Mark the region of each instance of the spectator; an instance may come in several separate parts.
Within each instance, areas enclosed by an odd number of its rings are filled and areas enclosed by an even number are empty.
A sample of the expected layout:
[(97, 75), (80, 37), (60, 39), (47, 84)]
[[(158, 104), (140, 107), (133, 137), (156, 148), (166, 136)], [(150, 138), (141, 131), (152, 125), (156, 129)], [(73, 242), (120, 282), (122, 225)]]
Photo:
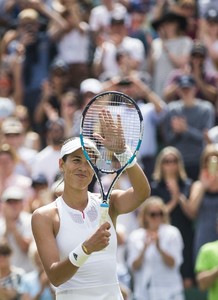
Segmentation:
[(35, 267), (34, 270), (25, 274), (23, 279), (24, 283), (24, 291), (27, 293), (30, 298), (30, 300), (54, 300), (55, 298), (54, 290), (46, 274), (40, 259), (38, 253), (36, 246), (34, 242), (32, 242), (30, 246), (29, 252), (29, 256), (31, 260), (32, 260)]
[(34, 177), (40, 175), (38, 174), (43, 174), (46, 178), (48, 182), (48, 186), (50, 187), (54, 181), (56, 176), (59, 172), (58, 157), (59, 159), (61, 146), (64, 138), (65, 126), (64, 119), (58, 118), (53, 120), (49, 120), (46, 125), (46, 135), (47, 139), (46, 142), (47, 146), (46, 146), (36, 155), (34, 163), (32, 166), (32, 176)]
[(136, 300), (141, 300), (145, 299), (154, 300), (177, 300), (184, 300), (182, 279), (180, 273), (180, 266), (183, 260), (182, 255), (183, 241), (180, 233), (178, 229), (168, 223), (168, 216), (166, 208), (162, 200), (158, 197), (149, 197), (141, 207), (139, 215), (141, 227), (130, 234), (128, 242), (128, 264), (133, 272), (134, 294)]
[(28, 252), (29, 246), (33, 238), (32, 236), (31, 223), (31, 214), (24, 211), (24, 191), (19, 188), (15, 186), (11, 186), (4, 191), (1, 197), (2, 205), (2, 215), (0, 218), (0, 237), (5, 237), (13, 251), (11, 258), (11, 263), (15, 266), (23, 269), (27, 272), (33, 270), (33, 265), (28, 257)]
[(53, 38), (54, 38), (52, 31), (40, 32), (40, 26), (39, 13), (43, 13), (56, 23), (61, 27), (63, 22), (63, 20), (52, 11), (51, 11), (40, 1), (34, 1), (34, 9), (30, 8), (27, 8), (21, 11), (18, 16), (18, 25), (16, 30), (8, 31), (3, 38), (3, 49), (2, 49), (4, 57), (11, 57), (21, 47), (25, 53), (22, 64), (23, 69), (22, 80), (24, 88), (24, 98), (22, 103), (27, 107), (30, 115), (30, 120), (34, 123), (33, 115), (38, 103), (41, 91), (41, 84), (48, 76), (48, 69), (53, 57), (52, 53), (55, 51), (54, 42)]
[(5, 119), (2, 123), (1, 130), (3, 135), (2, 139), (4, 143), (8, 144), (16, 150), (17, 154), (19, 157), (19, 161), (17, 165), (16, 166), (16, 172), (19, 174), (29, 177), (31, 176), (31, 167), (34, 161), (37, 151), (26, 147), (24, 144), (25, 140), (25, 135), (24, 128), (22, 124), (19, 120), (14, 117), (12, 117)]
[(162, 97), (163, 95), (163, 89), (166, 83), (166, 79), (169, 75), (172, 70), (183, 66), (187, 63), (188, 59), (188, 55), (192, 46), (192, 42), (191, 38), (184, 33), (187, 27), (187, 23), (186, 18), (174, 12), (170, 11), (163, 14), (159, 18), (155, 19), (151, 22), (152, 27), (157, 31), (159, 37), (153, 40), (151, 44), (151, 52), (150, 59), (148, 63), (148, 69), (153, 79), (153, 89), (155, 93)]
[(125, 15), (127, 11), (124, 5), (118, 2), (114, 2), (113, 0), (102, 0), (100, 4), (96, 6), (91, 10), (90, 15), (89, 22), (91, 30), (94, 34), (95, 39), (96, 38), (107, 39), (107, 35), (109, 34), (110, 28), (110, 24), (112, 15), (116, 14)]
[(163, 132), (165, 145), (170, 145), (176, 147), (181, 152), (184, 162), (186, 173), (190, 179), (197, 180), (199, 173), (199, 167), (200, 157), (204, 147), (204, 132), (214, 126), (215, 122), (215, 116), (212, 104), (207, 101), (196, 98), (196, 85), (192, 76), (186, 75), (181, 75), (178, 80), (180, 100), (172, 101), (168, 106), (168, 112), (163, 123)]
[(157, 157), (153, 176), (153, 180), (151, 183), (151, 194), (162, 198), (165, 204), (170, 217), (170, 224), (178, 228), (182, 236), (184, 242), (183, 255), (184, 260), (181, 266), (181, 272), (183, 280), (183, 284), (185, 288), (191, 288), (194, 284), (194, 273), (193, 250), (193, 244), (194, 234), (192, 218), (193, 217), (185, 205), (189, 198), (192, 182), (187, 176), (185, 171), (182, 157), (180, 152), (176, 148), (169, 146), (161, 150)]
[(80, 7), (78, 1), (74, 1), (71, 3), (71, 7), (66, 6), (61, 14), (63, 19), (66, 21), (66, 25), (64, 29), (58, 25), (59, 30), (56, 30), (55, 37), (57, 44), (57, 53), (56, 58), (64, 61), (69, 67), (69, 78), (70, 84), (72, 88), (79, 89), (80, 83), (84, 80), (89, 77), (90, 73), (89, 66), (90, 68), (90, 60), (89, 56), (90, 46), (90, 33), (89, 24), (85, 22), (82, 18)]
[(25, 196), (25, 201), (27, 201), (31, 194), (31, 180), (29, 177), (16, 173), (16, 166), (19, 161), (19, 157), (14, 148), (7, 144), (1, 144), (0, 147), (0, 196), (2, 195), (3, 191), (7, 188), (11, 186), (17, 186), (21, 188), (24, 192)]
[(24, 131), (25, 138), (24, 142), (24, 146), (31, 149), (38, 151), (41, 150), (41, 141), (39, 133), (36, 133), (38, 132), (32, 130), (29, 116), (27, 107), (23, 105), (16, 105), (14, 116), (22, 123)]
[[(217, 240), (206, 244), (202, 245), (198, 253), (196, 264), (196, 277), (199, 288), (204, 291), (207, 290), (208, 292), (208, 300), (215, 300), (217, 299), (218, 291), (218, 238)], [(217, 231), (218, 233), (218, 218), (216, 222)]]
[(23, 278), (25, 273), (23, 269), (22, 268), (18, 268), (13, 265), (10, 260), (13, 252), (12, 249), (8, 243), (4, 238), (1, 238), (0, 241), (0, 298), (3, 300), (11, 299), (16, 300), (29, 300), (27, 297), (26, 293), (24, 293), (23, 286)]
[(79, 106), (78, 110), (76, 110), (74, 115), (73, 120), (71, 132), (71, 136), (76, 137), (74, 136), (79, 136), (80, 132), (80, 123), (82, 112), (85, 107), (92, 98), (101, 92), (103, 92), (103, 85), (98, 79), (94, 78), (88, 78), (81, 82), (79, 94), (80, 94)]
[(110, 34), (109, 38), (105, 41), (99, 43), (96, 49), (93, 63), (94, 73), (98, 78), (103, 81), (108, 79), (118, 74), (119, 68), (116, 57), (117, 50), (121, 49), (129, 53), (132, 61), (132, 66), (134, 70), (145, 70), (145, 52), (143, 43), (138, 39), (128, 36), (128, 28), (126, 23), (125, 16), (119, 14), (115, 14), (111, 17), (110, 28)]
[(201, 29), (200, 34), (200, 38), (202, 41), (206, 46), (208, 52), (208, 56), (206, 60), (206, 67), (209, 72), (213, 72), (218, 73), (218, 21), (218, 8), (216, 8), (210, 7), (206, 12), (204, 18), (204, 27)]
[(210, 101), (214, 105), (215, 109), (217, 105), (217, 94), (218, 96), (217, 87), (217, 82), (218, 76), (208, 70), (205, 65), (205, 61), (207, 56), (207, 50), (204, 44), (197, 40), (195, 40), (193, 46), (191, 50), (188, 63), (182, 68), (173, 70), (169, 75), (163, 92), (164, 94), (164, 99), (168, 102), (179, 99), (178, 88), (179, 90), (178, 82), (178, 78), (182, 75), (191, 75), (195, 79), (196, 87), (196, 97), (201, 99)]
[(49, 78), (42, 83), (42, 92), (41, 97), (34, 114), (34, 121), (37, 125), (38, 131), (42, 133), (43, 139), (42, 137), (42, 142), (45, 143), (44, 139), (44, 135), (45, 125), (48, 120), (56, 117), (60, 117), (61, 97), (70, 89), (69, 82), (69, 69), (67, 64), (62, 60), (54, 60), (49, 69)]
[(42, 174), (38, 174), (38, 175), (32, 178), (32, 190), (33, 192), (27, 203), (26, 208), (27, 211), (32, 214), (34, 211), (36, 209), (42, 206), (51, 202), (51, 192), (48, 188), (48, 182), (46, 177)]
[(216, 230), (216, 218), (218, 210), (218, 149), (216, 144), (211, 144), (206, 146), (202, 154), (200, 168), (200, 173), (199, 180), (193, 183), (192, 191), (189, 198), (188, 204), (188, 208), (195, 218), (195, 227), (194, 250), (194, 258), (196, 259), (197, 254), (201, 246), (206, 243), (214, 241), (218, 239), (218, 234)]
[(4, 119), (13, 115), (15, 111), (15, 107), (16, 107), (14, 103), (11, 99), (3, 97), (0, 97), (0, 126)]
[(22, 73), (23, 69), (22, 64), (22, 60), (23, 52), (18, 50), (11, 59), (12, 60), (6, 61), (2, 60), (1, 64), (0, 65), (0, 97), (5, 97), (10, 99), (12, 100), (14, 104), (18, 104), (22, 103), (23, 99), (23, 94)]

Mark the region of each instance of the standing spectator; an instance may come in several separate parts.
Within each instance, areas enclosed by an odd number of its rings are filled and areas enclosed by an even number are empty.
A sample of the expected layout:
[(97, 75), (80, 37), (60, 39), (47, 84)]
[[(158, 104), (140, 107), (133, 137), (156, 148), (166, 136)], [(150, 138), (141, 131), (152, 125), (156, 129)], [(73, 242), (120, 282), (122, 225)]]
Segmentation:
[(63, 20), (52, 11), (49, 10), (47, 6), (40, 1), (34, 1), (34, 8), (27, 8), (22, 10), (18, 15), (18, 25), (16, 30), (8, 31), (3, 38), (3, 50), (4, 58), (10, 57), (16, 53), (18, 48), (22, 48), (26, 54), (23, 56), (22, 65), (23, 70), (22, 79), (24, 91), (24, 98), (22, 103), (27, 107), (29, 112), (31, 121), (34, 123), (33, 115), (38, 103), (40, 96), (42, 83), (48, 76), (48, 72), (49, 66), (53, 58), (55, 51), (53, 31), (47, 31), (44, 32), (40, 31), (40, 19), (39, 14), (42, 13), (47, 16), (53, 21), (61, 27)]
[(216, 230), (216, 218), (218, 210), (218, 149), (216, 144), (211, 144), (206, 146), (202, 154), (200, 168), (200, 173), (199, 180), (193, 183), (192, 191), (189, 198), (187, 210), (188, 208), (195, 218), (195, 227), (194, 250), (194, 258), (196, 259), (197, 254), (201, 246), (206, 243), (214, 241), (218, 239), (218, 234)]
[(190, 52), (189, 59), (188, 63), (184, 66), (182, 68), (173, 70), (169, 75), (167, 79), (166, 85), (163, 92), (164, 96), (164, 99), (168, 102), (179, 99), (178, 89), (179, 90), (178, 82), (178, 78), (182, 75), (191, 75), (195, 79), (196, 87), (196, 97), (205, 100), (210, 101), (213, 105), (216, 110), (217, 104), (217, 98), (218, 94), (217, 89), (217, 82), (218, 76), (213, 72), (209, 71), (206, 67), (205, 62), (207, 55), (207, 50), (204, 44), (202, 44), (199, 40), (195, 40), (192, 48)]
[(2, 205), (2, 215), (0, 218), (0, 237), (5, 237), (11, 247), (13, 252), (11, 258), (11, 263), (15, 266), (23, 269), (27, 272), (33, 270), (33, 265), (28, 256), (28, 252), (29, 246), (33, 238), (32, 234), (31, 225), (31, 214), (24, 211), (24, 192), (19, 188), (15, 186), (11, 186), (4, 191), (1, 197)]
[(207, 70), (212, 71), (216, 73), (218, 73), (218, 8), (216, 8), (210, 7), (206, 12), (204, 18), (204, 26), (200, 32), (199, 37), (206, 46), (208, 51), (208, 56), (206, 62), (206, 66)]
[(10, 260), (13, 252), (12, 249), (8, 243), (4, 238), (1, 238), (0, 241), (0, 299), (5, 300), (11, 299), (16, 300), (29, 300), (29, 299), (26, 293), (24, 293), (24, 289), (23, 278), (25, 273), (23, 269), (22, 268), (18, 268), (13, 265)]
[(78, 1), (73, 1), (70, 7), (66, 6), (61, 14), (62, 18), (66, 21), (66, 25), (64, 30), (58, 25), (59, 30), (57, 29), (55, 34), (55, 38), (57, 43), (57, 53), (56, 58), (61, 60), (65, 62), (69, 67), (69, 81), (72, 88), (79, 89), (80, 83), (84, 80), (89, 77), (90, 73), (90, 60), (89, 56), (90, 46), (90, 33), (89, 24), (85, 22), (82, 18), (81, 9)]
[(166, 205), (170, 218), (170, 224), (178, 228), (182, 236), (184, 243), (183, 256), (184, 260), (181, 266), (181, 271), (184, 287), (189, 289), (194, 283), (194, 273), (193, 250), (193, 244), (194, 234), (192, 218), (194, 217), (189, 212), (185, 205), (189, 198), (192, 182), (187, 176), (185, 171), (182, 157), (180, 152), (175, 147), (169, 146), (161, 150), (157, 157), (153, 176), (153, 180), (151, 183), (151, 191), (152, 195), (161, 197)]
[(129, 53), (132, 63), (132, 68), (137, 71), (145, 69), (145, 51), (143, 43), (139, 39), (128, 36), (128, 25), (127, 27), (125, 16), (121, 14), (115, 14), (111, 16), (110, 27), (110, 33), (109, 38), (105, 41), (101, 41), (98, 45), (95, 52), (93, 64), (94, 74), (103, 81), (112, 77), (119, 74), (119, 67), (116, 56), (119, 49), (123, 50)]
[(187, 62), (189, 57), (189, 53), (192, 46), (192, 42), (191, 38), (184, 34), (187, 25), (186, 18), (174, 12), (169, 11), (169, 12), (163, 14), (157, 19), (152, 21), (151, 25), (158, 33), (159, 37), (154, 39), (151, 44), (151, 52), (150, 59), (148, 63), (148, 69), (153, 79), (153, 89), (159, 96), (163, 97), (163, 89), (166, 83), (166, 79), (169, 75), (172, 70), (184, 66)]
[[(196, 277), (198, 285), (200, 289), (205, 291), (206, 289), (208, 292), (208, 300), (215, 300), (217, 299), (218, 291), (218, 238), (217, 240), (206, 244), (202, 245), (198, 253), (196, 264)], [(216, 229), (218, 233), (218, 219), (217, 217), (216, 224)]]
[(48, 182), (48, 186), (50, 187), (54, 181), (56, 177), (59, 172), (58, 158), (59, 158), (61, 146), (64, 138), (65, 126), (64, 119), (58, 118), (53, 120), (49, 120), (46, 125), (46, 146), (36, 155), (34, 163), (32, 166), (32, 176), (34, 177), (40, 175), (38, 174), (43, 174), (46, 178)]
[(178, 229), (168, 223), (168, 216), (166, 208), (161, 198), (157, 197), (149, 197), (141, 207), (139, 215), (141, 227), (130, 234), (128, 242), (128, 263), (133, 273), (133, 279), (134, 295), (136, 300), (142, 300), (146, 299), (153, 300), (184, 300), (182, 279), (180, 273), (180, 266), (183, 260), (182, 255), (183, 241), (180, 233)]
[(197, 180), (199, 173), (199, 165), (200, 159), (204, 146), (204, 132), (214, 126), (215, 122), (215, 115), (213, 107), (210, 102), (199, 99), (196, 98), (196, 86), (193, 77), (188, 75), (181, 75), (178, 80), (180, 100), (174, 101), (168, 104), (168, 112), (163, 123), (163, 129), (164, 141), (167, 145), (171, 145), (177, 148), (181, 152), (184, 162), (186, 173), (190, 179)]

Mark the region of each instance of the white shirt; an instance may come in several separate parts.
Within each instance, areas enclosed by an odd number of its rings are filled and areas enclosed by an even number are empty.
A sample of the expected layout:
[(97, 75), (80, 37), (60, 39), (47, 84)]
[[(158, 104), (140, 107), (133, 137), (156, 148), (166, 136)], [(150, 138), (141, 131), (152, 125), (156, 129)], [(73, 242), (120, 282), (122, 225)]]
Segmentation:
[(110, 12), (105, 5), (99, 5), (95, 7), (91, 10), (90, 15), (89, 21), (90, 27), (92, 31), (105, 30), (103, 31), (107, 32), (110, 25), (110, 21), (112, 14), (117, 13), (120, 15), (125, 15), (126, 13), (126, 9), (122, 4), (118, 3), (114, 3), (113, 8)]
[[(183, 260), (182, 252), (183, 248), (183, 242), (182, 237), (178, 229), (172, 225), (162, 224), (160, 227), (158, 232), (160, 245), (161, 249), (165, 251), (175, 259), (175, 267), (168, 267), (164, 262), (155, 244), (149, 245), (144, 254), (144, 261), (140, 269), (133, 271), (134, 281), (135, 284), (134, 289), (136, 300), (142, 300), (146, 299), (153, 300), (168, 300), (174, 295), (183, 291), (183, 285), (180, 270), (180, 266)], [(139, 228), (132, 232), (129, 237), (128, 244), (128, 264), (131, 268), (133, 262), (141, 252), (146, 240), (146, 230), (143, 228)]]
[(87, 31), (88, 27), (87, 23), (83, 23), (87, 28), (82, 34), (78, 29), (74, 29), (64, 35), (60, 40), (57, 47), (58, 47), (58, 53), (57, 57), (62, 60), (66, 63), (68, 64), (79, 63), (87, 63), (89, 58), (89, 35)]
[[(19, 268), (21, 268), (28, 272), (33, 270), (35, 266), (33, 264), (27, 253), (24, 253), (20, 248), (17, 243), (15, 238), (14, 238), (13, 234), (7, 234), (7, 238), (10, 245), (12, 249), (11, 264)], [(33, 239), (32, 231), (31, 226), (31, 214), (23, 211), (22, 213), (21, 211), (19, 218), (16, 223), (16, 228), (17, 230), (24, 238), (29, 239)], [(0, 219), (0, 237), (4, 237), (4, 236), (6, 232), (6, 224), (4, 216), (3, 215)]]
[(103, 72), (103, 73), (107, 74), (110, 76), (114, 76), (119, 74), (119, 67), (117, 63), (116, 58), (117, 48), (121, 48), (128, 52), (131, 58), (132, 58), (138, 62), (139, 62), (141, 68), (143, 69), (143, 67), (145, 63), (145, 51), (143, 43), (138, 39), (127, 36), (125, 36), (122, 41), (118, 46), (109, 41), (104, 43), (104, 52), (102, 52), (102, 49), (98, 48), (96, 50), (94, 58), (94, 62), (97, 63), (102, 60)]
[[(87, 294), (89, 300), (122, 300), (117, 277), (116, 264), (116, 260), (117, 242), (115, 229), (110, 218), (108, 220), (111, 224), (110, 234), (111, 233), (109, 246), (104, 251), (93, 252), (85, 263), (80, 267), (75, 275), (66, 282), (62, 284), (56, 289), (57, 297), (56, 299), (87, 300)], [(60, 219), (60, 227), (56, 239), (61, 259), (64, 259), (69, 256), (69, 253), (84, 241), (98, 229), (100, 217), (100, 203), (101, 201), (99, 195), (89, 193), (87, 206), (83, 212), (70, 208), (61, 197), (57, 198), (56, 202)]]
[(47, 146), (36, 155), (34, 163), (32, 167), (32, 177), (36, 176), (40, 174), (44, 174), (48, 181), (49, 185), (50, 187), (54, 181), (55, 177), (59, 172), (59, 163), (58, 165), (60, 154), (60, 150), (54, 150), (52, 146)]

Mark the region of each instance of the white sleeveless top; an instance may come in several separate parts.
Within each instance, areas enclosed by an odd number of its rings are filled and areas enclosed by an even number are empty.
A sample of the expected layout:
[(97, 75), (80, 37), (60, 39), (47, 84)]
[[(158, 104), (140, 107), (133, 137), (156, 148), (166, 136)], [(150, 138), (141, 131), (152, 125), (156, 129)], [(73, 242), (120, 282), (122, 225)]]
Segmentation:
[[(109, 221), (111, 224), (110, 234), (111, 232), (110, 242), (109, 246), (103, 251), (93, 252), (83, 266), (80, 267), (75, 275), (69, 280), (56, 288), (56, 299), (61, 300), (84, 300), (105, 300), (123, 300), (119, 287), (117, 276), (117, 267), (116, 260), (117, 244), (116, 231), (109, 216)], [(83, 212), (71, 208), (65, 203), (62, 197), (56, 198), (56, 204), (58, 209), (60, 221), (60, 227), (56, 239), (59, 250), (61, 260), (68, 257), (69, 253), (96, 231), (99, 226), (100, 212), (100, 205), (101, 201), (98, 194), (88, 193), (88, 203)]]

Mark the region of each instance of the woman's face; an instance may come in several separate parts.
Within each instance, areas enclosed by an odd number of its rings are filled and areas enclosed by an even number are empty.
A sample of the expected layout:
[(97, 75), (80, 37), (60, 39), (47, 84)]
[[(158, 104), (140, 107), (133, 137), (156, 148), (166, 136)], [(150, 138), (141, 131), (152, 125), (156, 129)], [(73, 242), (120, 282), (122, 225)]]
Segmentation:
[(159, 227), (163, 222), (164, 213), (162, 207), (158, 204), (151, 204), (148, 208), (146, 212), (145, 213), (145, 218), (148, 225), (148, 228), (152, 230), (157, 230)]
[(178, 170), (178, 159), (175, 155), (171, 154), (168, 154), (164, 156), (162, 160), (162, 169), (164, 173), (171, 174), (177, 174)]
[(70, 187), (79, 190), (87, 189), (89, 184), (91, 183), (93, 176), (94, 173), (86, 159), (83, 153), (82, 149), (78, 149), (78, 150), (67, 156), (67, 158), (65, 162), (61, 161), (61, 167), (63, 170), (64, 175), (65, 187)]

